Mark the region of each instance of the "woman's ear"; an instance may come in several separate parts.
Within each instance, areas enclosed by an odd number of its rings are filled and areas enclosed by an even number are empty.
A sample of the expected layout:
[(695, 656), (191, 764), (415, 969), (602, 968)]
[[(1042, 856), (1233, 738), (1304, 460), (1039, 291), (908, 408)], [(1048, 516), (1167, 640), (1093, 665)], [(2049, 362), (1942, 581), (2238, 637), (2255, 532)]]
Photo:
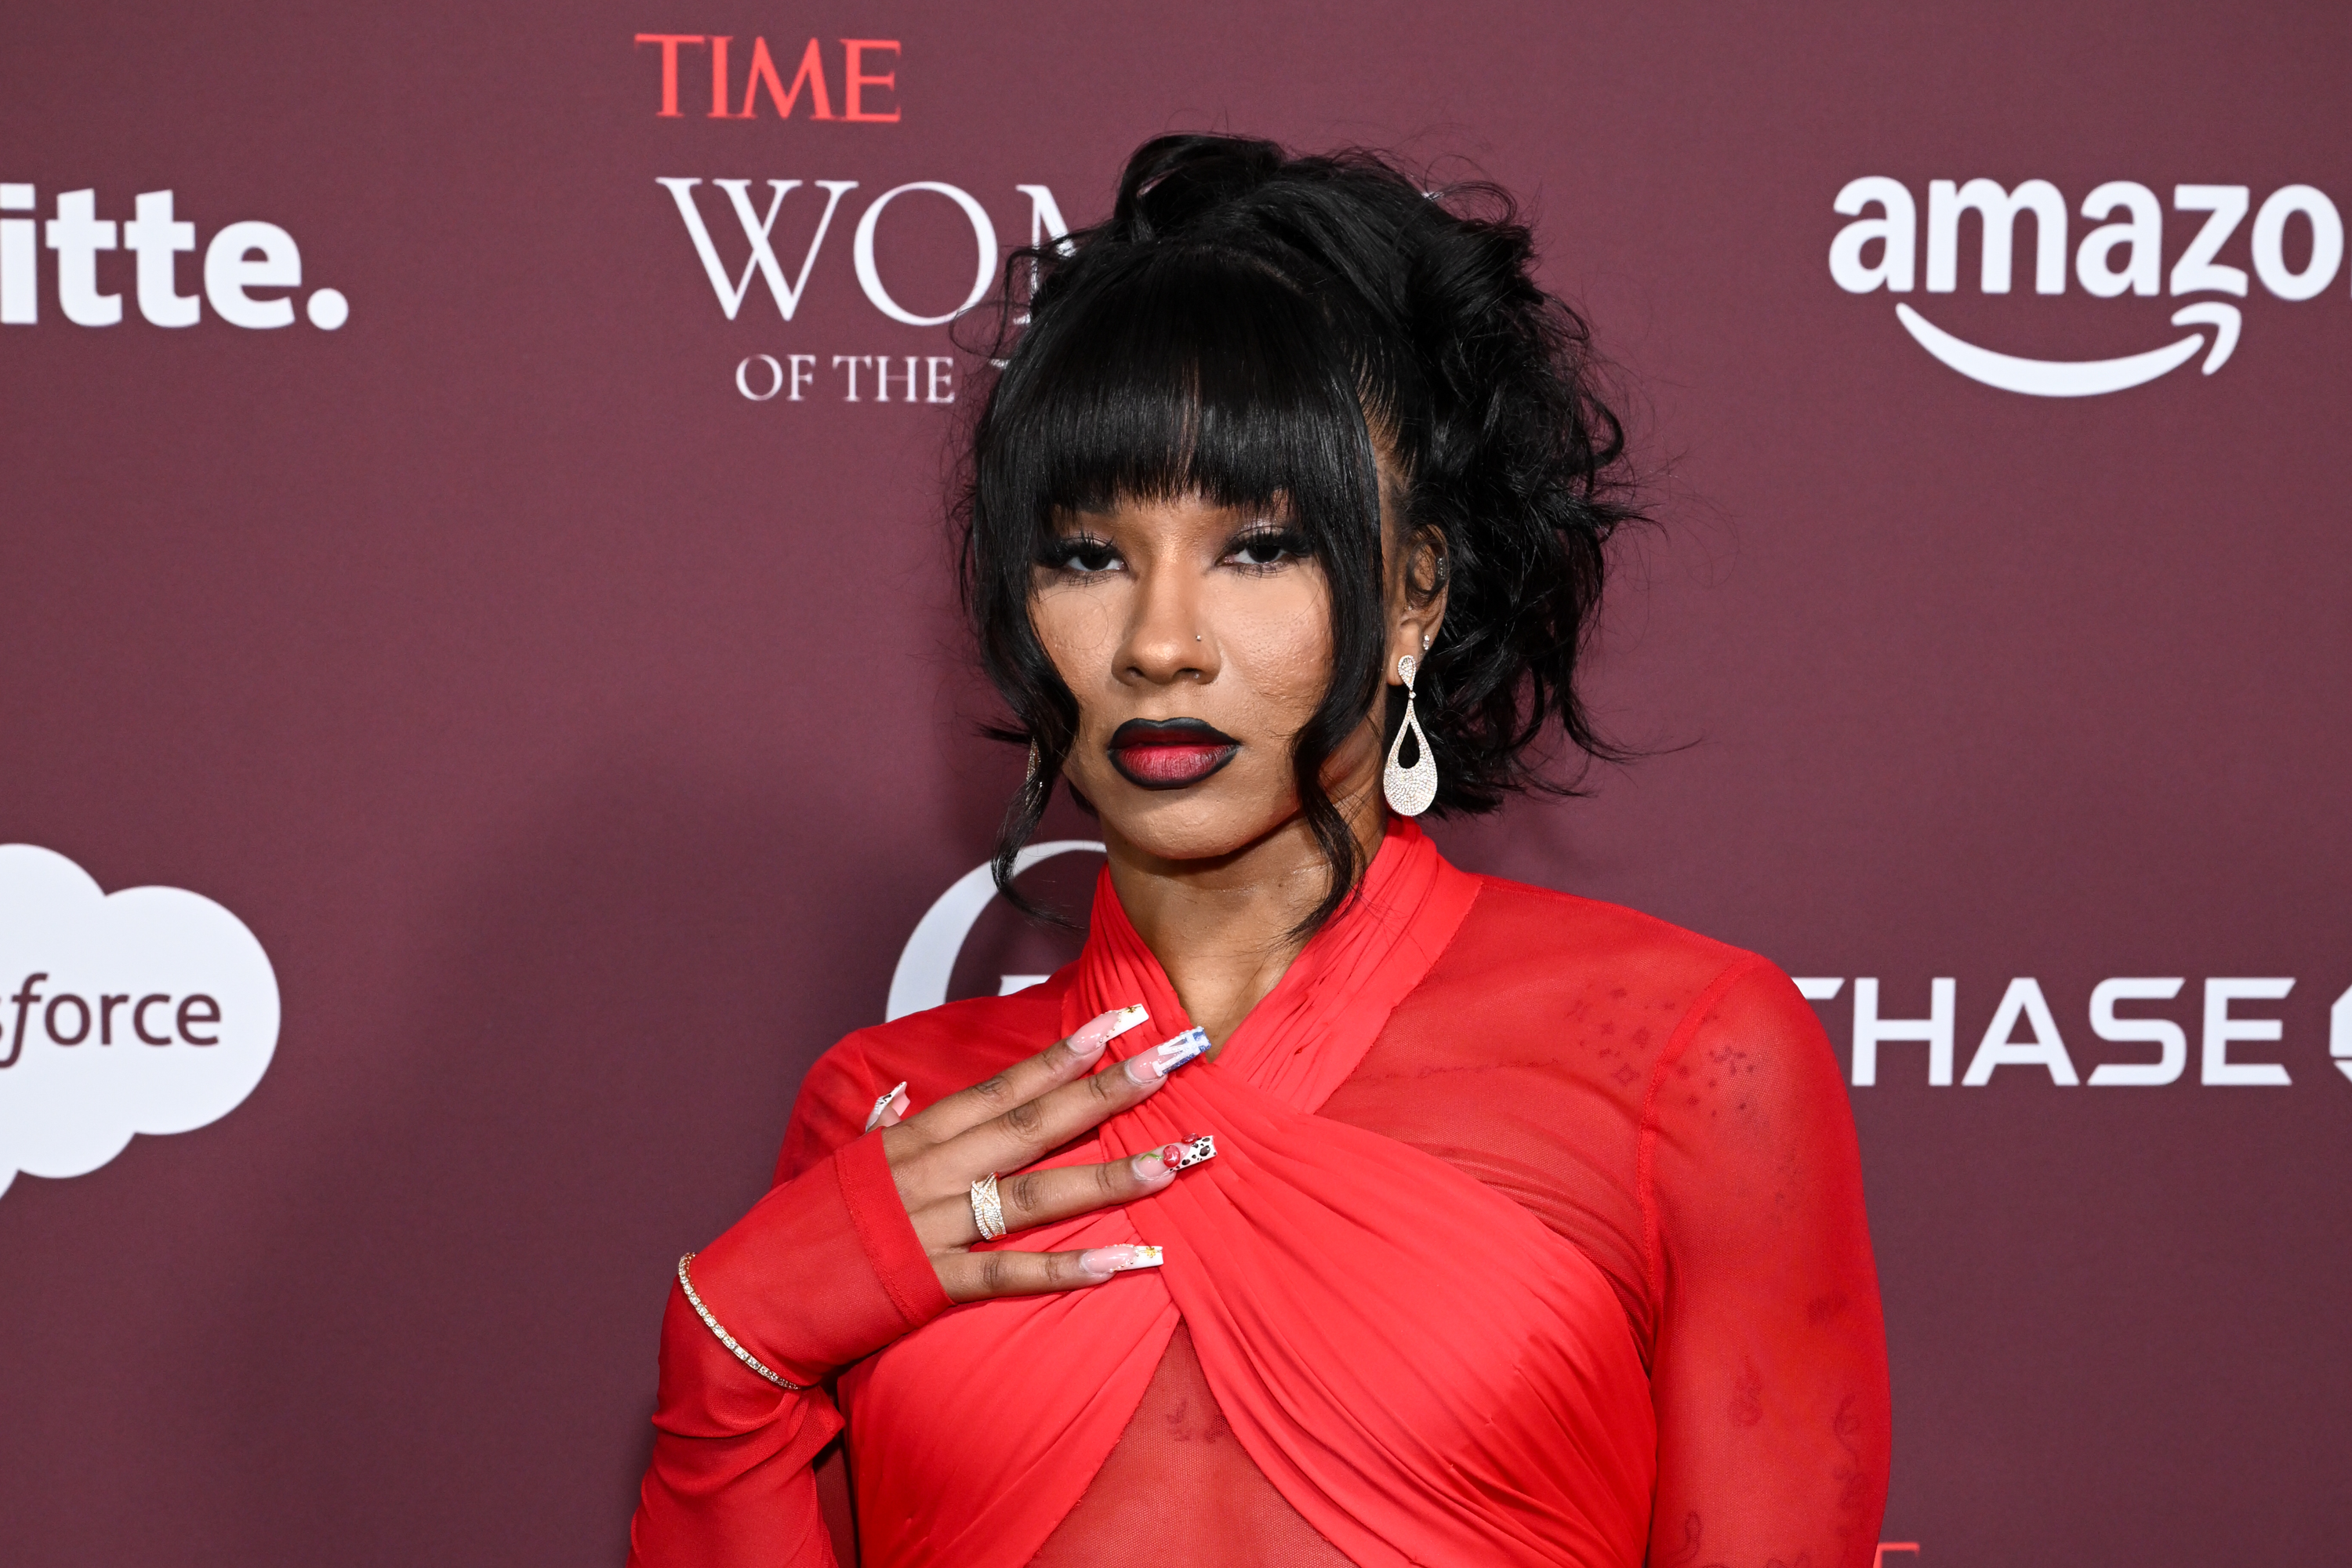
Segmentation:
[(1402, 685), (1397, 661), (1408, 655), (1422, 662), (1435, 639), (1445, 611), (1450, 564), (1444, 535), (1435, 527), (1423, 526), (1412, 531), (1389, 577), (1386, 609), (1391, 630), (1386, 651), (1384, 679), (1390, 685)]

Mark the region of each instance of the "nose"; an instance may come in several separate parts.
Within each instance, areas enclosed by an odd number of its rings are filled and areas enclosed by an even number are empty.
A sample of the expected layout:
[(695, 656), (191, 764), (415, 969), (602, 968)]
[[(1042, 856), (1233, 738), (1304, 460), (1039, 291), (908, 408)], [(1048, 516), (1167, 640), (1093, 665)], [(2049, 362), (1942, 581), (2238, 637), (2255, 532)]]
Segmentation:
[(1159, 563), (1142, 572), (1118, 658), (1119, 678), (1125, 683), (1168, 687), (1188, 681), (1205, 684), (1217, 674), (1216, 643), (1204, 624), (1202, 585), (1193, 573)]

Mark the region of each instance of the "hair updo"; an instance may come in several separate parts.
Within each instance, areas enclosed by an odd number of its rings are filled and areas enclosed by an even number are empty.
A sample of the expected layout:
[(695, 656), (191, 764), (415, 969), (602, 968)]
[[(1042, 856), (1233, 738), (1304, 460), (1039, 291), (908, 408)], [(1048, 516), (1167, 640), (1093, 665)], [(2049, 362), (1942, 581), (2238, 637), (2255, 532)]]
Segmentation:
[(1319, 783), (1320, 770), (1381, 689), (1384, 633), (1376, 441), (1402, 474), (1402, 525), (1443, 535), (1448, 603), (1444, 626), (1417, 674), (1418, 712), (1438, 766), (1437, 815), (1488, 812), (1511, 790), (1553, 790), (1527, 754), (1549, 722), (1586, 756), (1615, 755), (1593, 732), (1573, 679), (1603, 586), (1605, 540), (1633, 511), (1620, 421), (1601, 398), (1585, 321), (1533, 279), (1533, 242), (1507, 192), (1483, 182), (1430, 191), (1374, 153), (1293, 157), (1267, 141), (1192, 133), (1154, 138), (1129, 160), (1108, 222), (1015, 256), (1008, 268), (998, 373), (976, 418), (961, 508), (960, 583), (985, 670), (1016, 720), (999, 737), (1034, 744), (1037, 765), (1007, 810), (997, 845), (995, 878), (1010, 897), (1013, 857), (1036, 827), (1076, 731), (1077, 706), (1035, 634), (1029, 614), (1032, 571), (1061, 510), (1198, 494), (1216, 506), (1284, 507), (1329, 580), (1333, 663), (1328, 689), (1295, 743), (1293, 769), (1301, 808), (1335, 873), (1318, 923), (1343, 903), (1361, 870), (1358, 843)]

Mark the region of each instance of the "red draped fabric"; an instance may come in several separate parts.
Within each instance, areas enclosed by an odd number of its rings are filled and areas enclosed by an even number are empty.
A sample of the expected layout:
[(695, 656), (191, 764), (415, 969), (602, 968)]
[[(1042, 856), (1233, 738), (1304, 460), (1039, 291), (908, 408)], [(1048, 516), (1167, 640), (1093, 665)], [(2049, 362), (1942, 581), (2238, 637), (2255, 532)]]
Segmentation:
[[(1073, 1507), (1133, 1416), (1181, 1316), (1223, 1415), (1255, 1466), (1321, 1534), (1358, 1562), (1616, 1563), (1638, 1560), (1646, 1535), (1654, 1439), (1645, 1377), (1622, 1313), (1600, 1272), (1524, 1209), (1435, 1158), (1314, 1113), (1359, 1064), (1397, 1004), (1424, 978), (1467, 914), (1478, 888), (1409, 826), (1388, 841), (1356, 902), (1299, 956), (1212, 1061), (1179, 1071), (1160, 1093), (1060, 1158), (1086, 1163), (1212, 1131), (1219, 1155), (1144, 1204), (1008, 1238), (999, 1245), (1045, 1250), (1148, 1239), (1169, 1249), (1167, 1267), (1080, 1293), (979, 1303), (952, 1310), (873, 1358), (845, 1386), (859, 1515), (868, 1560), (880, 1565), (1027, 1563)], [(1106, 1009), (1140, 1000), (1155, 1022), (1118, 1043), (1130, 1053), (1190, 1025), (1179, 999), (1110, 891), (1106, 871), (1092, 932), (1063, 1003), (1064, 1032)], [(1527, 1267), (1465, 1268), (1466, 1239)]]
[(893, 1230), (877, 1140), (856, 1136), (871, 1098), (904, 1077), (919, 1104), (968, 1083), (1112, 1006), (1142, 1000), (1154, 1020), (1113, 1047), (1131, 1054), (1187, 1026), (1181, 1005), (1104, 881), (1082, 959), (1031, 993), (960, 1004), (851, 1037), (810, 1074), (771, 1198), (696, 1260), (698, 1289), (732, 1332), (796, 1380), (841, 1366), (837, 1394), (782, 1394), (735, 1363), (672, 1295), (656, 1455), (634, 1535), (639, 1560), (655, 1565), (829, 1561), (808, 1463), (845, 1418), (860, 1559), (870, 1564), (1054, 1564), (1171, 1556), (1223, 1563), (1478, 1563), (1702, 1568), (1869, 1563), (1886, 1477), (1885, 1358), (1844, 1090), (1811, 1010), (1769, 963), (1627, 911), (1456, 872), (1411, 824), (1397, 825), (1349, 908), (1318, 935), (1219, 1053), (1057, 1160), (1087, 1162), (1211, 1131), (1220, 1152), (1148, 1201), (1000, 1243), (1037, 1249), (1144, 1239), (1167, 1248), (1168, 1266), (1069, 1294), (946, 1308), (901, 1217)]

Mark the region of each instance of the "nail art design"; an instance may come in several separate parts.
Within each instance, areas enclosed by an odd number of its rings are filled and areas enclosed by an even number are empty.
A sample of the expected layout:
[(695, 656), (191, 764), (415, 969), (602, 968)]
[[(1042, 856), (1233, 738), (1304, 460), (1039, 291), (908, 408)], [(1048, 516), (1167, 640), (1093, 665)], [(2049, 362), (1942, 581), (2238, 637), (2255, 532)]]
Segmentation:
[(877, 1098), (865, 1123), (865, 1131), (871, 1132), (879, 1125), (882, 1117), (903, 1094), (908, 1085), (903, 1081), (890, 1090)]
[(1156, 1246), (1129, 1244), (1108, 1247), (1089, 1250), (1081, 1256), (1081, 1267), (1090, 1273), (1104, 1275), (1135, 1269), (1163, 1267), (1163, 1249)]
[(1069, 1037), (1069, 1046), (1073, 1052), (1082, 1056), (1093, 1054), (1113, 1039), (1147, 1021), (1150, 1016), (1147, 1008), (1138, 1005), (1124, 1007), (1101, 1015), (1082, 1026)]
[(1176, 1172), (1214, 1158), (1216, 1152), (1213, 1135), (1203, 1134), (1188, 1142), (1168, 1143), (1158, 1152), (1161, 1162)]
[(1203, 1029), (1194, 1026), (1171, 1038), (1157, 1047), (1152, 1058), (1156, 1076), (1165, 1078), (1182, 1066), (1205, 1054), (1212, 1047)]

